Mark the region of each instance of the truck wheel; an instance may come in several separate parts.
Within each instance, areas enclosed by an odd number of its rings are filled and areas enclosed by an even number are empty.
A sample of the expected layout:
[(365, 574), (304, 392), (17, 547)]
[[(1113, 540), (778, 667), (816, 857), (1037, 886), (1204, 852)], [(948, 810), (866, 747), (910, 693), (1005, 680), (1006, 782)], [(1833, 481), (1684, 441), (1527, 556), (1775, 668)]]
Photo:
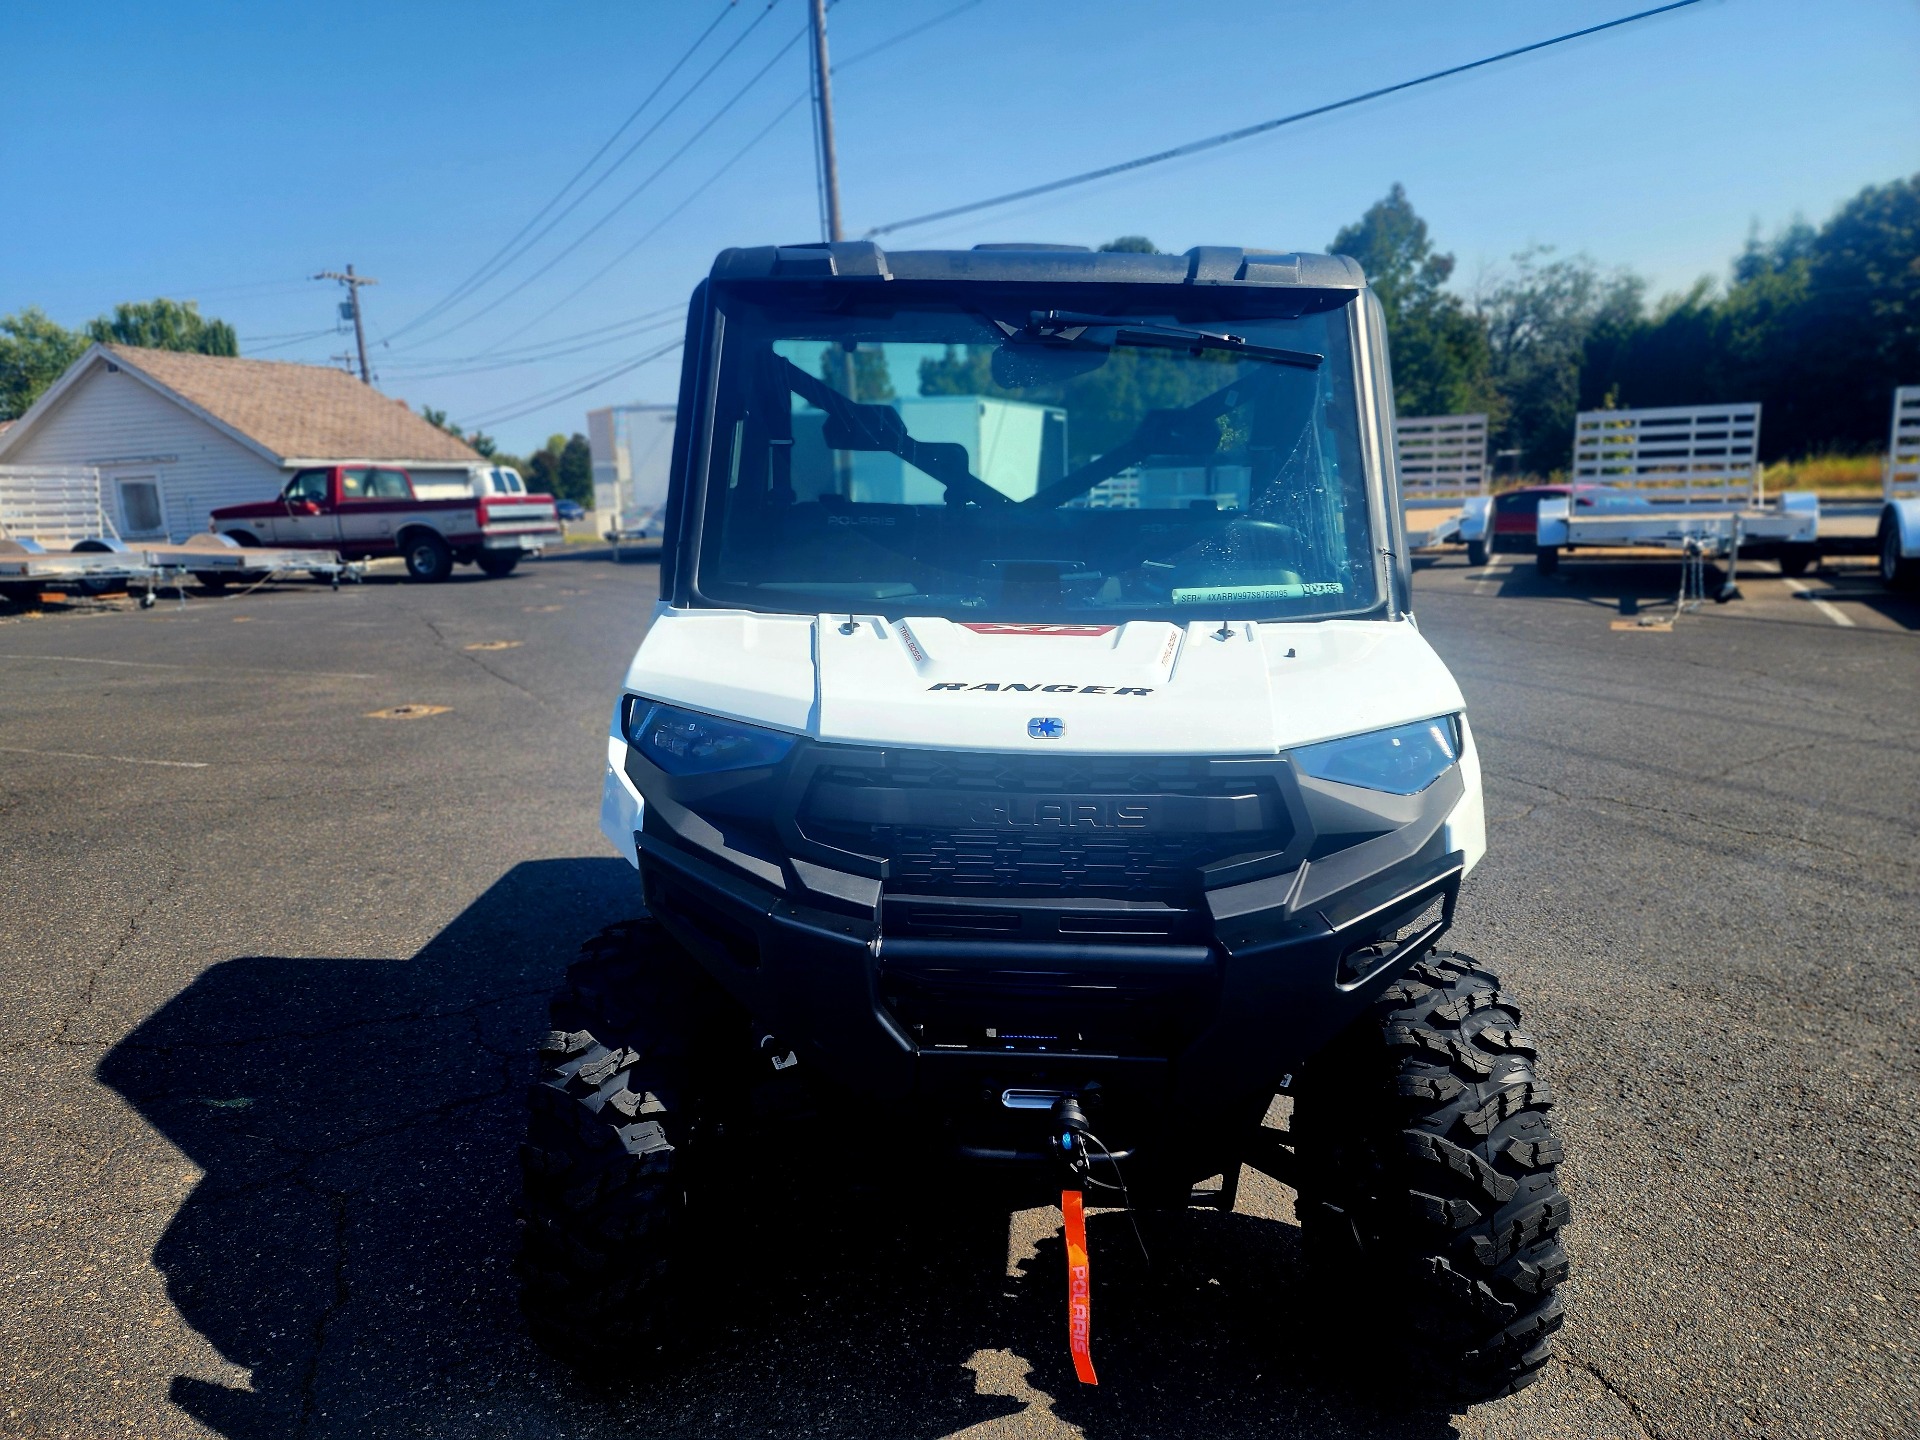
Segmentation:
[(1890, 515), (1882, 519), (1879, 540), (1879, 568), (1882, 581), (1887, 589), (1897, 591), (1911, 591), (1920, 588), (1920, 560), (1903, 557), (1899, 528)]
[(1354, 1306), (1354, 1327), (1340, 1332), (1379, 1342), (1398, 1335), (1413, 1373), (1466, 1399), (1493, 1398), (1531, 1384), (1548, 1359), (1548, 1339), (1564, 1320), (1558, 1288), (1569, 1268), (1559, 1237), (1571, 1214), (1555, 1170), (1562, 1151), (1546, 1117), (1553, 1098), (1535, 1074), (1533, 1041), (1518, 1028), (1518, 1008), (1493, 976), (1465, 955), (1433, 951), (1380, 997), (1370, 1012), (1305, 1067), (1296, 1088), (1299, 1206), (1303, 1244), (1333, 1293)]
[(442, 537), (430, 531), (417, 531), (405, 541), (404, 556), (409, 578), (419, 582), (434, 583), (446, 580), (452, 573), (453, 559), (450, 547)]
[(540, 1078), (531, 1086), (528, 1138), (522, 1149), (524, 1235), (518, 1263), (523, 1311), (536, 1341), (566, 1361), (591, 1368), (643, 1359), (672, 1333), (687, 1222), (687, 1154), (700, 1118), (689, 1067), (697, 967), (649, 920), (613, 926), (588, 942), (550, 1006), (553, 1029), (539, 1047)]
[(1488, 549), (1485, 540), (1469, 540), (1466, 545), (1468, 564), (1473, 567), (1485, 566), (1488, 562)]
[(1550, 546), (1537, 546), (1535, 552), (1535, 561), (1537, 573), (1541, 575), (1551, 575), (1557, 572), (1560, 562), (1560, 552), (1558, 547)]
[(500, 578), (511, 574), (520, 559), (520, 551), (487, 550), (481, 552), (477, 558), (478, 567), (487, 577)]

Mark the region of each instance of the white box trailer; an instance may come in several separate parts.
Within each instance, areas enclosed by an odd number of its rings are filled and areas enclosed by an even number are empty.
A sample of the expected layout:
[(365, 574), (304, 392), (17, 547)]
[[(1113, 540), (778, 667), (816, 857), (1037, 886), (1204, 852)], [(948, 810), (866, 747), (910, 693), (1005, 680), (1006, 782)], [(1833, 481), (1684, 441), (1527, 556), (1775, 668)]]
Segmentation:
[(661, 533), (677, 423), (676, 405), (641, 403), (606, 407), (588, 412), (588, 437), (592, 457), (595, 519), (601, 532), (618, 546), (621, 542), (657, 538)]
[(1557, 570), (1563, 551), (1646, 547), (1677, 550), (1693, 559), (1725, 561), (1727, 574), (1719, 599), (1733, 598), (1740, 551), (1778, 560), (1784, 574), (1799, 574), (1818, 559), (1819, 505), (1817, 495), (1788, 493), (1768, 503), (1760, 492), (1758, 458), (1761, 406), (1756, 403), (1580, 412), (1576, 420), (1572, 471), (1567, 494), (1542, 499), (1536, 521), (1536, 564), (1543, 575)]
[(1913, 590), (1920, 587), (1920, 385), (1898, 387), (1895, 391), (1888, 452), (1883, 468), (1883, 501), (1877, 536), (1882, 580), (1891, 589)]
[(1488, 417), (1484, 414), (1400, 417), (1395, 424), (1403, 512), (1409, 547), (1416, 550), (1451, 543), (1465, 543), (1471, 565), (1485, 564), (1490, 498), (1487, 491)]

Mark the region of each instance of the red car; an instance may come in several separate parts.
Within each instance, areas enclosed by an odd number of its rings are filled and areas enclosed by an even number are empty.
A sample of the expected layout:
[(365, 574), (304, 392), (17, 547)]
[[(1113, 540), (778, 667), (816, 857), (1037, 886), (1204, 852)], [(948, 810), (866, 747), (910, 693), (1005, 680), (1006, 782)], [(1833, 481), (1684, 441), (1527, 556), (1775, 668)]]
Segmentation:
[[(1493, 499), (1489, 539), (1490, 551), (1531, 554), (1536, 550), (1537, 512), (1543, 498), (1568, 495), (1574, 488), (1564, 484), (1547, 484), (1523, 487), (1498, 494)], [(1574, 502), (1577, 507), (1591, 507), (1608, 487), (1596, 485), (1581, 485)]]
[(443, 499), (418, 499), (406, 470), (361, 464), (299, 470), (276, 499), (212, 510), (209, 528), (244, 545), (288, 545), (337, 550), (346, 560), (401, 555), (412, 579), (432, 582), (446, 579), (456, 563), (476, 563), (485, 574), (498, 577), (510, 573), (521, 557), (564, 538), (552, 495), (480, 493)]

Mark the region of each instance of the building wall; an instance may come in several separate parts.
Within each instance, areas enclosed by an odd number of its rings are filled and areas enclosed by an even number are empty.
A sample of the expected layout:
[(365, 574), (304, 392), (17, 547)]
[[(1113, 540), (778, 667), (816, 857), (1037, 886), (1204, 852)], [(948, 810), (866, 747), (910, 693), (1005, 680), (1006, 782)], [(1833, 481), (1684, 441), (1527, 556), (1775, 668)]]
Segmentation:
[(117, 524), (124, 524), (117, 480), (152, 477), (157, 481), (166, 538), (179, 542), (206, 528), (212, 508), (272, 498), (284, 483), (282, 471), (272, 462), (238, 443), (123, 371), (111, 372), (97, 362), (6, 456), (8, 465), (87, 465), (101, 471), (104, 504)]

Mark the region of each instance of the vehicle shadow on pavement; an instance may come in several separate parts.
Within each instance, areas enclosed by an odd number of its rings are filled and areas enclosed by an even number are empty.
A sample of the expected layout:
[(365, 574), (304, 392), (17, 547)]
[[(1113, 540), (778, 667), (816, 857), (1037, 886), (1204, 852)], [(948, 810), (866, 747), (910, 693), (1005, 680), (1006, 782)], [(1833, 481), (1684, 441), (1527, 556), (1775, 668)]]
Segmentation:
[(1444, 1410), (1392, 1408), (1325, 1376), (1320, 1316), (1304, 1291), (1294, 1227), (1237, 1213), (1147, 1216), (1153, 1268), (1142, 1264), (1123, 1214), (1094, 1215), (1096, 1391), (1077, 1386), (1066, 1357), (1063, 1261), (1056, 1231), (1009, 1273), (1006, 1212), (942, 1197), (907, 1165), (896, 1184), (853, 1190), (834, 1173), (847, 1145), (884, 1146), (888, 1138), (813, 1129), (747, 1181), (687, 1332), (669, 1356), (636, 1358), (636, 1380), (590, 1386), (533, 1347), (519, 1318), (511, 1267), (530, 1038), (543, 1029), (545, 998), (584, 937), (635, 910), (632, 871), (614, 859), (541, 861), (515, 866), (410, 960), (247, 956), (213, 966), (105, 1056), (97, 1073), (204, 1173), (153, 1253), (174, 1305), (251, 1384), (177, 1375), (170, 1396), (184, 1413), (231, 1440), (304, 1436), (955, 1435), (1002, 1420), (1012, 1433), (1148, 1436), (1338, 1433), (1424, 1440), (1455, 1433)]

